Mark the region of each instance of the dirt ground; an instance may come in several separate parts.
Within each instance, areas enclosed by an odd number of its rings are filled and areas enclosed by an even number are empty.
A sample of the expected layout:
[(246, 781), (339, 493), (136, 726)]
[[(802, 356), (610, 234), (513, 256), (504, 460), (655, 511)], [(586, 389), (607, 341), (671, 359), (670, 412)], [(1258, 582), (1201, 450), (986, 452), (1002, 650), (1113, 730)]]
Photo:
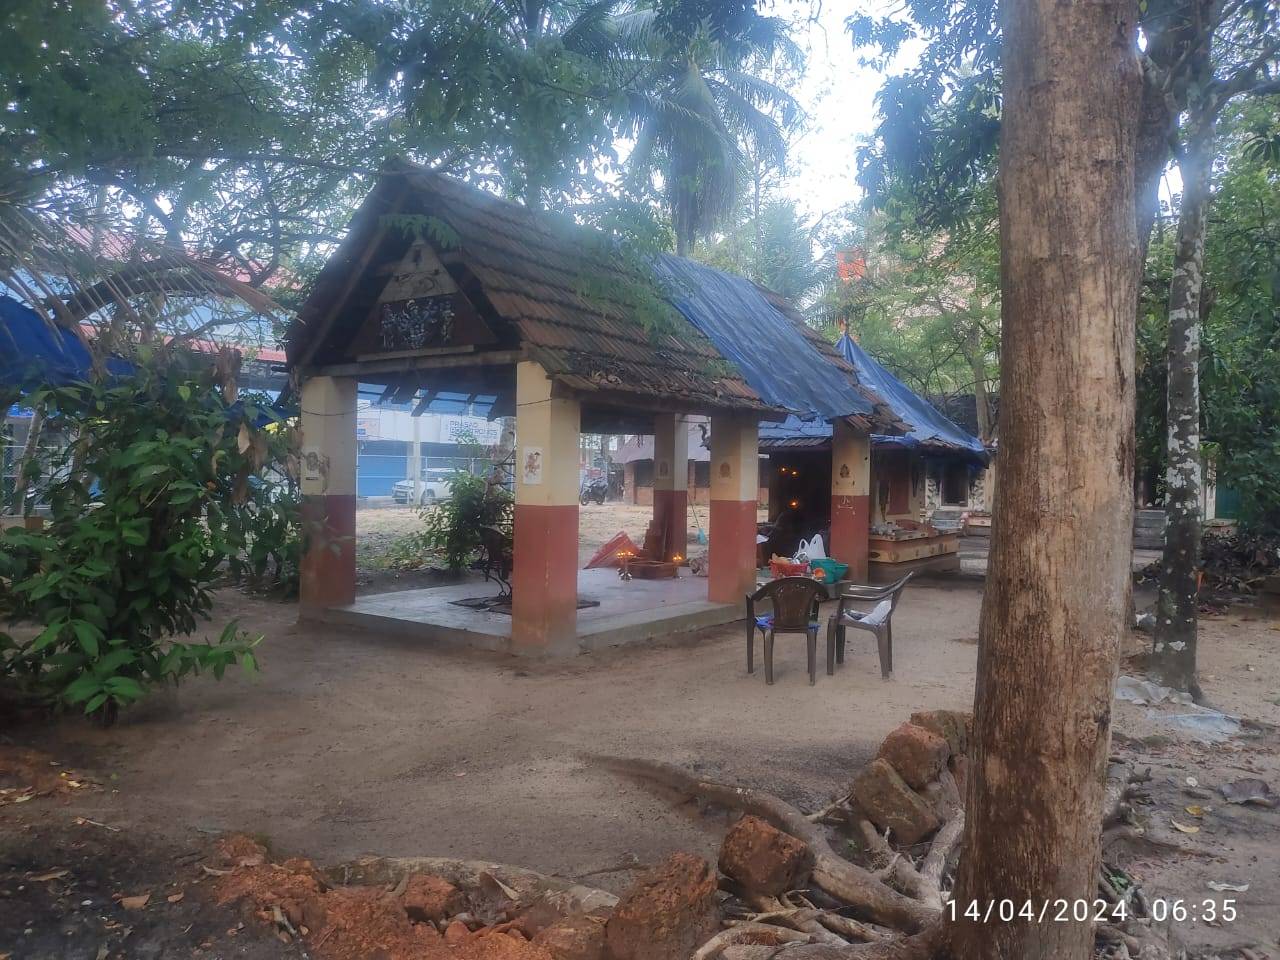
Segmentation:
[[(765, 788), (813, 810), (840, 792), (888, 731), (920, 708), (969, 708), (973, 696), (980, 583), (961, 581), (909, 587), (895, 618), (895, 681), (881, 682), (870, 642), (857, 641), (838, 674), (807, 685), (802, 638), (779, 638), (776, 685), (745, 673), (742, 627), (714, 628), (667, 644), (593, 653), (570, 661), (539, 662), (481, 653), (447, 653), (373, 635), (295, 627), (294, 608), (226, 592), (219, 597), (214, 622), (238, 615), (244, 628), (265, 633), (257, 679), (198, 680), (126, 714), (118, 728), (102, 731), (71, 717), (56, 725), (6, 730), (4, 738), (41, 749), (98, 777), (102, 788), (0, 808), (0, 834), (9, 836), (0, 866), (0, 897), (10, 896), (34, 870), (66, 867), (40, 837), (66, 831), (77, 816), (118, 828), (123, 836), (180, 850), (193, 839), (237, 829), (266, 837), (279, 849), (333, 863), (365, 854), (454, 856), (512, 862), (618, 891), (640, 867), (680, 848), (713, 857), (727, 818), (599, 770), (593, 755), (652, 756)], [(1217, 785), (1245, 776), (1280, 784), (1280, 705), (1280, 624), (1241, 608), (1202, 624), (1203, 687), (1215, 705), (1257, 723), (1221, 745), (1197, 745), (1168, 721), (1183, 708), (1116, 703), (1117, 748), (1152, 768), (1149, 803), (1138, 808), (1147, 837), (1180, 850), (1140, 846), (1123, 857), (1153, 890), (1196, 903), (1210, 896), (1235, 898), (1238, 920), (1218, 927), (1183, 922), (1178, 931), (1195, 945), (1259, 944), (1280, 957), (1280, 810), (1223, 804)], [(24, 957), (20, 930), (0, 928), (0, 956)], [(1210, 881), (1250, 887), (1243, 893), (1211, 893)]]

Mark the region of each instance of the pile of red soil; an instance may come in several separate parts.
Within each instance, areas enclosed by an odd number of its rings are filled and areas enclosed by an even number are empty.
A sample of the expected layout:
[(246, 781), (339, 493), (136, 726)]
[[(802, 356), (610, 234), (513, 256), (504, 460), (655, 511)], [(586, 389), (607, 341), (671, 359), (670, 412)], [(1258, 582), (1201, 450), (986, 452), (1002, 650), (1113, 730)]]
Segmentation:
[(70, 792), (90, 785), (92, 781), (61, 765), (48, 755), (32, 749), (0, 744), (0, 804), (22, 802), (36, 796)]
[(552, 953), (528, 941), (529, 925), (521, 922), (515, 902), (502, 903), (462, 892), (441, 878), (423, 874), (412, 875), (394, 889), (378, 886), (331, 886), (310, 860), (290, 859), (278, 864), (270, 862), (266, 849), (246, 836), (235, 835), (221, 839), (217, 845), (215, 895), (219, 903), (242, 902), (262, 921), (275, 926), (282, 940), (300, 938), (322, 960), (556, 960)]

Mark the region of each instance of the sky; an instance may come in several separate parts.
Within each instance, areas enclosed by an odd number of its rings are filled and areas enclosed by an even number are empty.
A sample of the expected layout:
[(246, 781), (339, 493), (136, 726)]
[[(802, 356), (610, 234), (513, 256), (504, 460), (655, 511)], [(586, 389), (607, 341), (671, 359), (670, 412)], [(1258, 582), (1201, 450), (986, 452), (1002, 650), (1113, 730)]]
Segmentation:
[[(854, 12), (886, 13), (892, 4), (886, 0), (781, 0), (759, 8), (764, 12), (804, 23), (796, 35), (809, 63), (796, 95), (810, 116), (809, 130), (792, 144), (782, 190), (795, 201), (811, 223), (828, 212), (863, 196), (856, 180), (856, 151), (861, 141), (872, 134), (875, 124), (875, 97), (885, 76), (898, 73), (917, 63), (924, 41), (909, 41), (885, 74), (861, 65), (845, 27), (845, 19)], [(1160, 189), (1161, 200), (1168, 205), (1181, 190), (1180, 174), (1175, 164), (1167, 172)], [(822, 4), (816, 21), (808, 18), (817, 3)]]
[[(806, 55), (808, 66), (796, 94), (809, 115), (809, 129), (792, 144), (783, 191), (797, 202), (810, 221), (844, 204), (859, 199), (863, 193), (856, 183), (856, 153), (859, 143), (871, 134), (875, 125), (875, 96), (885, 75), (861, 64), (845, 28), (845, 19), (855, 11), (878, 11), (887, 4), (854, 0), (824, 0), (817, 17), (799, 30), (796, 37)], [(814, 4), (806, 0), (779, 0), (775, 7), (764, 9), (775, 15), (807, 21)], [(909, 45), (889, 68), (893, 74), (910, 65), (919, 55), (919, 47)]]

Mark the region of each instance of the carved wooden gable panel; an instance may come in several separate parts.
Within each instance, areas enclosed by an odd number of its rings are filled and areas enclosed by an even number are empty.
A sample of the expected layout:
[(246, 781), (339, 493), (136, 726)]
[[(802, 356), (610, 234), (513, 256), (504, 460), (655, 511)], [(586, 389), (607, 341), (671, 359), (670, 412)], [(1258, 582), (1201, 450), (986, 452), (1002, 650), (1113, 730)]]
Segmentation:
[(352, 342), (348, 353), (356, 358), (384, 355), (399, 355), (426, 352), (445, 352), (485, 346), (495, 342), (494, 334), (454, 282), (434, 251), (426, 243), (418, 242), (412, 245), (390, 275), (372, 310)]

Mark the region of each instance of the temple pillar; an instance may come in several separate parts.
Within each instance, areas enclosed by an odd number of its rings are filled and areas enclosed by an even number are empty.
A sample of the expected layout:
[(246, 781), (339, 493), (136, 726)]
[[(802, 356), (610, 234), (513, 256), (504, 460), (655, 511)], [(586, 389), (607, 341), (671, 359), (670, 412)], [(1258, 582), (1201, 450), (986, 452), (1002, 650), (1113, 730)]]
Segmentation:
[(756, 523), (759, 480), (758, 430), (755, 418), (738, 415), (712, 417), (710, 461), (710, 495), (708, 599), (713, 602), (740, 604), (745, 594), (754, 592), (756, 579)]
[(517, 364), (516, 391), (516, 472), (512, 588), (512, 647), (523, 652), (571, 652), (576, 649), (580, 439), (580, 407), (577, 399), (552, 397), (552, 382), (540, 365), (526, 360)]
[(356, 471), (356, 379), (314, 376), (303, 383), (301, 394), (301, 521), (303, 548), (300, 560), (300, 602), (303, 614), (326, 608), (351, 604), (355, 599), (356, 566), (355, 553)]
[(866, 583), (868, 572), (870, 509), (870, 439), (868, 434), (859, 432), (842, 420), (833, 423), (831, 499), (831, 542), (827, 547), (828, 555), (841, 562), (849, 564), (849, 579)]
[(653, 515), (655, 526), (662, 533), (665, 546), (665, 556), (656, 559), (668, 560), (687, 556), (688, 502), (688, 426), (685, 416), (670, 414), (660, 414), (655, 417)]

